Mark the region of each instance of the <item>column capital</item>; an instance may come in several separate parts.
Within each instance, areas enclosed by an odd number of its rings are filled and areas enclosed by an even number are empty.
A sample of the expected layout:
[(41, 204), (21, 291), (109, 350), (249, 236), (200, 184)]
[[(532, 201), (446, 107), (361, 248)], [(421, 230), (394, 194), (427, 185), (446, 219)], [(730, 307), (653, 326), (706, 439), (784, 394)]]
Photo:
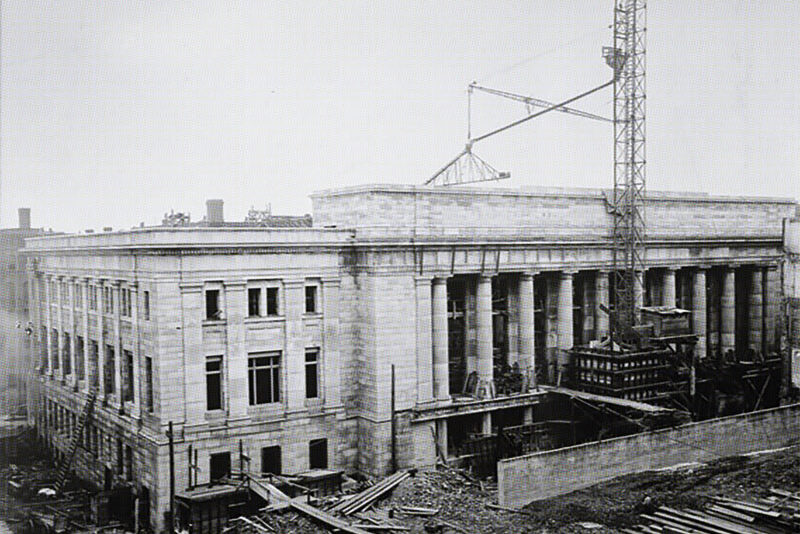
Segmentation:
[(432, 280), (433, 285), (446, 285), (447, 283), (448, 277), (446, 276), (434, 276)]
[(563, 278), (571, 278), (580, 271), (577, 270), (579, 269), (566, 269), (558, 271), (560, 277)]
[(415, 275), (415, 283), (418, 285), (430, 284), (434, 279), (435, 278), (431, 275)]
[(478, 279), (479, 277), (479, 282), (487, 280), (491, 282), (493, 276), (492, 274), (484, 273), (480, 273)]
[(773, 263), (770, 263), (763, 266), (766, 270), (771, 271), (777, 271), (779, 266), (778, 265)]
[(323, 276), (320, 280), (323, 286), (339, 286), (341, 283), (341, 278), (337, 276)]
[(675, 272), (677, 271), (682, 267), (678, 266), (665, 266), (667, 267), (663, 267), (663, 269), (669, 272)]
[(693, 266), (694, 269), (699, 270), (708, 270), (712, 267), (708, 264), (699, 264), (701, 265), (697, 265)]
[(223, 287), (227, 290), (243, 290), (246, 285), (246, 281), (242, 279), (243, 280), (236, 280), (228, 281), (223, 283)]
[(520, 274), (520, 278), (524, 280), (530, 279), (531, 281), (540, 272), (537, 270), (532, 270), (530, 271), (524, 271)]

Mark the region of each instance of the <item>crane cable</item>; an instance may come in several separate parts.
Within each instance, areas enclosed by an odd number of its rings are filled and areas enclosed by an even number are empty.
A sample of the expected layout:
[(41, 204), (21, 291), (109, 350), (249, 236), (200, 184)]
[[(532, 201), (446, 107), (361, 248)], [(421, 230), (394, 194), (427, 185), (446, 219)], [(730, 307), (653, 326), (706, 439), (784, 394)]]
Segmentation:
[(613, 84), (615, 80), (613, 79), (607, 82), (560, 103), (555, 104), (545, 109), (496, 129), (480, 136), (468, 140), (467, 146), (469, 147), (476, 142), (480, 141), (509, 129), (521, 124), (527, 121), (542, 115), (548, 112), (556, 110), (603, 89)]

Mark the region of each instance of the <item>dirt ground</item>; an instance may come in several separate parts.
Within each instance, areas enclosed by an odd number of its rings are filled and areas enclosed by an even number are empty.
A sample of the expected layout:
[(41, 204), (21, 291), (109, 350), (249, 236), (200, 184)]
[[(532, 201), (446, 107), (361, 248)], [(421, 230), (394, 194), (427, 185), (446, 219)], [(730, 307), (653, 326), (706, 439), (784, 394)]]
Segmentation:
[[(476, 534), (527, 533), (573, 534), (582, 533), (607, 534), (618, 533), (620, 528), (637, 523), (638, 515), (664, 505), (680, 508), (700, 508), (715, 495), (733, 498), (751, 498), (768, 495), (770, 486), (793, 491), (800, 491), (800, 446), (790, 449), (750, 456), (725, 458), (703, 465), (686, 466), (674, 470), (634, 474), (566, 495), (530, 504), (519, 513), (493, 509), (486, 506), (496, 503), (496, 486), (490, 483), (474, 480), (455, 470), (447, 469), (419, 473), (401, 484), (390, 497), (380, 502), (367, 515), (383, 520), (392, 514), (391, 522), (409, 528), (411, 534), (448, 533)], [(265, 518), (281, 532), (297, 532), (303, 534), (320, 534), (327, 531), (292, 512), (279, 513)], [(398, 509), (404, 506), (439, 508), (436, 516), (426, 517), (403, 515)]]

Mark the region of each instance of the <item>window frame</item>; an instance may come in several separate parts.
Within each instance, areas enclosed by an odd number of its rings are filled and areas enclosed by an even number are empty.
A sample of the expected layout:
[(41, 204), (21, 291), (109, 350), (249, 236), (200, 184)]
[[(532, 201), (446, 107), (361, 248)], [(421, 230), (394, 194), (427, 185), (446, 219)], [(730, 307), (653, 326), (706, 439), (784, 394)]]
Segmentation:
[[(305, 396), (306, 400), (318, 400), (322, 398), (321, 391), (321, 351), (319, 347), (307, 347), (305, 350), (304, 371), (305, 381)], [(313, 376), (313, 382), (314, 390), (312, 396), (310, 393), (309, 383)], [(313, 361), (309, 361), (309, 357), (313, 357)]]
[[(309, 315), (315, 315), (320, 313), (321, 304), (320, 300), (320, 283), (307, 281), (304, 286), (304, 314)], [(313, 305), (311, 308), (309, 305), (310, 300)]]
[[(317, 438), (309, 441), (309, 469), (328, 469), (329, 462), (328, 453), (328, 442), (327, 438)], [(315, 462), (315, 451), (322, 451), (321, 458), (325, 461), (320, 463), (323, 465), (315, 465), (321, 462)]]
[[(224, 387), (223, 372), (223, 355), (212, 355), (206, 356), (204, 364), (204, 370), (206, 386), (206, 411), (210, 412), (224, 410), (224, 396), (223, 391)], [(218, 381), (217, 388), (217, 394), (216, 403), (212, 403), (211, 389), (212, 383), (210, 379), (215, 376)], [(209, 370), (209, 364), (218, 364), (218, 369)]]
[[(261, 448), (261, 461), (260, 472), (263, 477), (270, 474), (281, 475), (282, 467), (282, 451), (280, 445), (272, 445)], [(267, 461), (264, 461), (268, 459), (276, 460), (277, 470), (279, 472), (269, 471), (265, 470)], [(268, 457), (272, 454), (271, 458)]]
[[(225, 320), (224, 303), (224, 288), (222, 282), (209, 282), (204, 284), (203, 293), (203, 312), (204, 321), (211, 322), (220, 322)], [(216, 294), (215, 304), (216, 310), (212, 314), (210, 305), (213, 301), (210, 298), (212, 294)]]
[[(248, 354), (248, 405), (254, 407), (280, 403), (282, 396), (281, 386), (282, 376), (282, 351), (267, 351)], [(260, 397), (261, 391), (260, 380), (268, 380), (265, 392), (267, 396), (262, 402)]]

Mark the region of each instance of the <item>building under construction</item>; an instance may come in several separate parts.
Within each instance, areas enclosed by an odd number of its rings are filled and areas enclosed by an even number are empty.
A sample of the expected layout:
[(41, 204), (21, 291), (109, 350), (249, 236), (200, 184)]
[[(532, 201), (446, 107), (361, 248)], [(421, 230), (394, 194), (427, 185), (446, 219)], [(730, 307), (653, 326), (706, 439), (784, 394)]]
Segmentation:
[[(614, 307), (613, 216), (603, 190), (438, 188), (372, 185), (319, 192), (312, 196), (314, 213), (301, 224), (225, 224), (216, 202), (203, 225), (150, 227), (126, 231), (29, 239), (26, 243), (32, 348), (38, 394), (29, 414), (40, 435), (77, 475), (102, 487), (128, 486), (135, 491), (141, 520), (161, 529), (169, 509), (170, 493), (223, 478), (234, 468), (256, 473), (296, 474), (316, 467), (378, 475), (399, 467), (434, 465), (438, 457), (457, 458), (471, 437), (540, 421), (539, 402), (552, 387), (601, 379), (601, 365), (574, 359), (573, 346), (602, 352)], [(781, 329), (782, 227), (798, 208), (793, 200), (649, 192), (646, 198), (649, 220), (643, 290), (636, 307), (678, 308), (691, 341), (691, 356), (697, 363), (761, 361), (777, 350)], [(649, 401), (636, 380), (660, 379), (658, 361), (649, 369), (626, 368), (624, 388), (599, 392)], [(170, 458), (175, 472), (175, 487), (169, 488)]]

